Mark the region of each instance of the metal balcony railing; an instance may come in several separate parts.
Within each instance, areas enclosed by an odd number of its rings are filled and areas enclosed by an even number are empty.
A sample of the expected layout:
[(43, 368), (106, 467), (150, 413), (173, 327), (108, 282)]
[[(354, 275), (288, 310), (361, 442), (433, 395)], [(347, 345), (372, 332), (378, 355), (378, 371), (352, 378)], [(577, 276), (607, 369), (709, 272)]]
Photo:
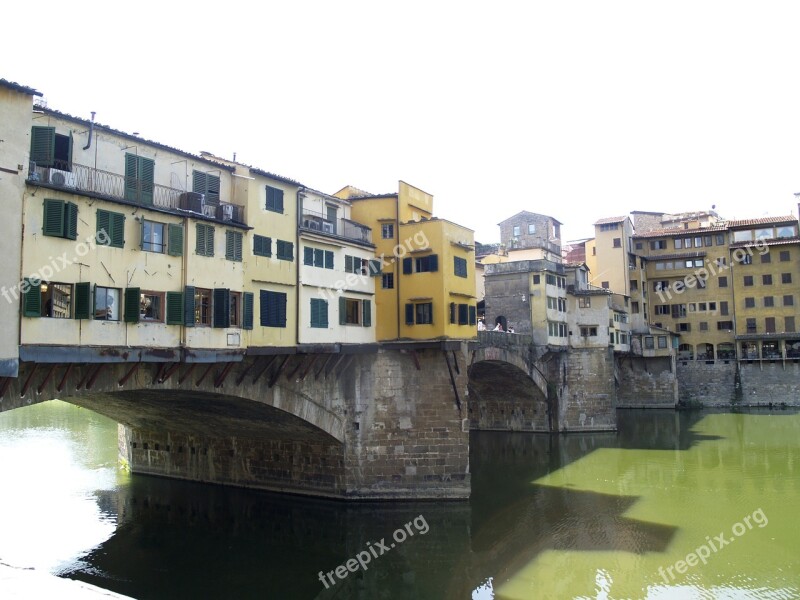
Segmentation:
[(361, 242), (372, 243), (372, 232), (371, 228), (351, 220), (343, 218), (329, 219), (322, 213), (315, 211), (304, 209), (299, 224), (301, 229), (319, 233), (333, 235)]
[[(27, 181), (44, 183), (48, 185), (78, 192), (95, 194), (112, 199), (122, 200), (140, 205), (184, 213), (189, 209), (185, 200), (186, 192), (181, 190), (74, 163), (69, 164), (55, 161), (53, 167), (42, 167), (31, 161)], [(223, 202), (214, 205), (198, 206), (197, 213), (219, 221), (244, 224), (244, 206)]]

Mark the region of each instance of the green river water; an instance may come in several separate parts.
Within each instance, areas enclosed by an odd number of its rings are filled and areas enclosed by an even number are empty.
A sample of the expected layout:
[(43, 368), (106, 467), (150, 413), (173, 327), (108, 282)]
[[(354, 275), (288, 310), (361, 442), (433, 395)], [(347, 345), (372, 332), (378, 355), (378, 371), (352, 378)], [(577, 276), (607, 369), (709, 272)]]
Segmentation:
[[(656, 598), (800, 598), (800, 415), (795, 411), (718, 412), (619, 411), (619, 433), (562, 435), (480, 432), (471, 434), (472, 498), (466, 502), (349, 504), (130, 475), (118, 467), (116, 424), (86, 410), (55, 401), (0, 414), (0, 563), (33, 568), (84, 581), (137, 598), (417, 599)], [(365, 564), (324, 585), (320, 577), (360, 555)]]

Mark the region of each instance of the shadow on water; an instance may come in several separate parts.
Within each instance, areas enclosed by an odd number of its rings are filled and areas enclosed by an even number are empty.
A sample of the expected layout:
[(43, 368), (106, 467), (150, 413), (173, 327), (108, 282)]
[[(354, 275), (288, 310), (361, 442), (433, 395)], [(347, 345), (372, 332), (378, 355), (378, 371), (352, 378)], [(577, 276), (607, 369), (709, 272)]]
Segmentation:
[[(538, 485), (532, 482), (601, 448), (687, 450), (700, 442), (719, 438), (693, 433), (693, 427), (708, 411), (619, 411), (619, 432), (552, 436), (547, 434), (474, 432), (471, 436), (472, 497), (469, 502), (350, 504), (132, 475), (129, 485), (97, 499), (105, 511), (117, 514), (119, 526), (114, 535), (60, 574), (138, 598), (366, 598), (471, 598), (472, 591), (492, 577), (498, 587), (544, 551), (551, 549), (589, 550), (619, 550), (636, 553), (663, 552), (676, 532), (674, 528), (623, 517), (637, 498)], [(415, 534), (355, 572), (326, 589), (318, 577), (319, 571), (330, 572), (383, 538), (388, 547), (394, 531), (422, 516), (428, 532), (412, 526)]]

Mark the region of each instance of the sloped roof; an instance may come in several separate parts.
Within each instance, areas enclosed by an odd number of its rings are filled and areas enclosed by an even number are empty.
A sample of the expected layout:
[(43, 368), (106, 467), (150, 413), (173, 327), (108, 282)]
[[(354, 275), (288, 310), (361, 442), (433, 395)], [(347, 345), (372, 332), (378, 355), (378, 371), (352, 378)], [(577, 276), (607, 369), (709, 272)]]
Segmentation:
[(26, 86), (1, 78), (0, 79), (0, 86), (27, 94), (33, 96), (43, 97), (42, 93), (33, 88)]
[(731, 220), (726, 223), (728, 227), (732, 229), (734, 228), (749, 227), (759, 225), (776, 225), (797, 223), (797, 218), (791, 215), (785, 215), (787, 216), (771, 217), (764, 217), (751, 219), (737, 220)]
[(703, 235), (709, 233), (717, 233), (727, 231), (727, 226), (713, 226), (711, 227), (707, 227), (690, 229), (676, 228), (670, 228), (646, 231), (641, 233), (637, 233), (632, 236), (634, 238), (648, 238), (672, 236), (680, 236), (684, 237), (688, 236)]
[(551, 216), (539, 213), (535, 213), (528, 211), (523, 210), (516, 214), (498, 223), (499, 226), (510, 221), (515, 220), (521, 217), (544, 217), (552, 220), (560, 225), (563, 224), (558, 220)]
[(595, 222), (594, 225), (599, 225), (616, 223), (623, 222), (630, 217), (624, 216), (619, 217), (613, 217), (603, 218)]

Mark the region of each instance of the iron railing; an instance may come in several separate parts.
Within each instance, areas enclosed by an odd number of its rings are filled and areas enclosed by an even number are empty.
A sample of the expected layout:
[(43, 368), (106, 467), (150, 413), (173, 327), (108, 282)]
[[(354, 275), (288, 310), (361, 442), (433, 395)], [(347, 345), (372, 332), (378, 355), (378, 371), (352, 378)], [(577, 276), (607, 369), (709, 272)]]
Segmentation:
[(372, 232), (371, 228), (346, 218), (329, 219), (323, 213), (307, 209), (303, 209), (303, 213), (299, 224), (301, 229), (320, 233), (333, 235), (361, 242), (372, 243)]

